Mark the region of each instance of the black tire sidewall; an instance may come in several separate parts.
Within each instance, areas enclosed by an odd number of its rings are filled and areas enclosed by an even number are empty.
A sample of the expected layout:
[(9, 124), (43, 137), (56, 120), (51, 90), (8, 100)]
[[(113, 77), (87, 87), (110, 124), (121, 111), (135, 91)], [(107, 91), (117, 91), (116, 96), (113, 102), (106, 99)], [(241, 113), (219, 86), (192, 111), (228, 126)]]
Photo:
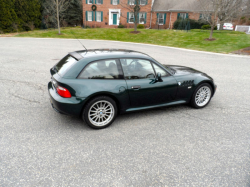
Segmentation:
[[(116, 118), (117, 114), (117, 109), (116, 102), (111, 98), (107, 96), (99, 96), (97, 97), (96, 97), (89, 101), (84, 108), (82, 115), (82, 118), (86, 124), (90, 127), (94, 129), (101, 129), (105, 128), (109, 126), (113, 123)], [(115, 113), (113, 118), (111, 122), (104, 126), (101, 126), (101, 127), (93, 125), (89, 120), (88, 116), (88, 112), (89, 112), (91, 106), (95, 103), (99, 101), (101, 101), (102, 100), (107, 101), (111, 103), (113, 105), (114, 109), (114, 113)]]
[[(203, 83), (199, 85), (194, 92), (194, 93), (191, 100), (191, 105), (195, 108), (200, 109), (206, 107), (210, 102), (213, 94), (213, 90), (210, 84), (207, 83)], [(205, 87), (204, 86), (210, 87), (209, 88), (211, 92), (211, 95), (209, 100), (207, 104), (203, 106), (198, 106), (195, 101), (195, 97), (198, 91), (201, 87)]]

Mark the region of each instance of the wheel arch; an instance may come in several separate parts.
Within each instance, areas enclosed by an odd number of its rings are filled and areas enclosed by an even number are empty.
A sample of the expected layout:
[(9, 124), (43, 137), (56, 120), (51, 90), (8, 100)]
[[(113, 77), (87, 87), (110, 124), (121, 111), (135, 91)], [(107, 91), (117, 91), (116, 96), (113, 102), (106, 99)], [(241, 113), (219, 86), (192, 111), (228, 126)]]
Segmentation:
[(97, 97), (101, 96), (105, 96), (109, 97), (114, 100), (117, 106), (117, 110), (118, 110), (117, 112), (119, 115), (120, 111), (120, 107), (121, 109), (120, 104), (120, 103), (118, 99), (113, 95), (110, 93), (104, 92), (100, 92), (102, 93), (96, 93), (87, 97), (85, 102), (83, 106), (82, 107), (80, 115), (81, 116), (83, 112), (84, 108), (87, 104), (88, 102)]
[(193, 95), (196, 89), (202, 84), (206, 83), (210, 85), (212, 89), (212, 98), (215, 92), (215, 87), (212, 81), (208, 80), (204, 80), (200, 82), (196, 85), (194, 90), (193, 91), (192, 95)]

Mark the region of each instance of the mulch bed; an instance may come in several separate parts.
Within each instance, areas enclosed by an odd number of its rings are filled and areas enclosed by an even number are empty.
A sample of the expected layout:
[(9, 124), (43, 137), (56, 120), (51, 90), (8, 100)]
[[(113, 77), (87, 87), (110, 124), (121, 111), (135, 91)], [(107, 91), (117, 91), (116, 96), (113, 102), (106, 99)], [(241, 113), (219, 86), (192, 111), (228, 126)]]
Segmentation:
[(213, 38), (211, 39), (207, 38), (204, 40), (209, 41), (215, 41), (217, 39)]
[(132, 31), (129, 33), (134, 34), (138, 34), (142, 32), (138, 31)]
[(248, 47), (243, 49), (242, 49), (232, 52), (232, 54), (246, 55), (250, 55), (250, 47)]

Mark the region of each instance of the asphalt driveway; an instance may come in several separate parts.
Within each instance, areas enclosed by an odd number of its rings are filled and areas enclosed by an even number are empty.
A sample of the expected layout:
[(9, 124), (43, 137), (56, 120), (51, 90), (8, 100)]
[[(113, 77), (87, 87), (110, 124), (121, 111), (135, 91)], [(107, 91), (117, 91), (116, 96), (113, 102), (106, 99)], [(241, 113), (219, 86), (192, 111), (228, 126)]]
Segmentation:
[(14, 38), (0, 38), (0, 158), (0, 186), (120, 186), (242, 186), (250, 186), (250, 179), (250, 87), (250, 58), (246, 57), (198, 52), (146, 45), (102, 41), (80, 40), (89, 48), (114, 48), (131, 49), (147, 53), (162, 63), (189, 66), (205, 72), (214, 78), (218, 88), (217, 92), (209, 105), (200, 111), (185, 105), (148, 110), (119, 116), (113, 125), (103, 130), (93, 130), (87, 127), (79, 118), (60, 115), (51, 108), (47, 91), (47, 84), (50, 79), (49, 69), (60, 59), (69, 52), (83, 49), (77, 40)]

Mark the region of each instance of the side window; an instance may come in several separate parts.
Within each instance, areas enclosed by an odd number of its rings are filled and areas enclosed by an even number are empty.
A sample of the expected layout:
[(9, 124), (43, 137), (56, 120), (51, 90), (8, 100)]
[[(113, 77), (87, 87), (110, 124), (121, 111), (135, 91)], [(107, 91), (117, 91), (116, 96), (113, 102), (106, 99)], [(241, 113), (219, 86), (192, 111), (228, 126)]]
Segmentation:
[(164, 77), (170, 76), (170, 74), (168, 73), (160, 67), (157, 65), (153, 63), (152, 63), (154, 67), (156, 73), (161, 73), (161, 76)]
[(103, 61), (98, 61), (90, 63), (82, 72), (79, 76), (78, 78), (83, 79), (121, 79), (122, 75), (119, 72), (117, 64), (117, 60), (101, 60)]
[(155, 78), (155, 74), (152, 66), (150, 61), (141, 59), (121, 59), (121, 63), (123, 68), (125, 79), (129, 79), (127, 80), (134, 79), (148, 79)]

